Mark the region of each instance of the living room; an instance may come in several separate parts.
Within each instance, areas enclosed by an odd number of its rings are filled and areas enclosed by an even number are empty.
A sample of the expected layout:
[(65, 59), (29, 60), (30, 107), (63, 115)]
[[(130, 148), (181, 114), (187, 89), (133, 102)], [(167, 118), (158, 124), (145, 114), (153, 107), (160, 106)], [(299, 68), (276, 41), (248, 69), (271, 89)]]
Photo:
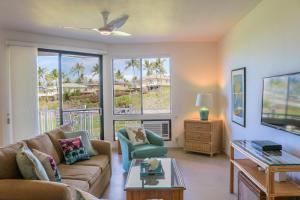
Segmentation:
[[(292, 86), (288, 84), (285, 104), (285, 117), (289, 111), (289, 103), (294, 106), (290, 118), (276, 117), (276, 123), (266, 116), (276, 115), (276, 102), (278, 88), (268, 88), (268, 82), (299, 77), (300, 61), (298, 57), (300, 25), (300, 0), (215, 0), (211, 1), (199, 0), (185, 1), (181, 0), (151, 1), (124, 0), (116, 1), (73, 1), (1, 0), (0, 5), (0, 114), (0, 199), (172, 199), (231, 199), (291, 199), (296, 199), (300, 194), (300, 189), (295, 186), (300, 176), (296, 172), (300, 171), (299, 126), (299, 85)], [(44, 180), (22, 180), (39, 178), (27, 177), (16, 156), (22, 142), (37, 155), (35, 150), (52, 156), (61, 175), (61, 183), (50, 183)], [(62, 149), (65, 141), (77, 132), (81, 134), (81, 144), (87, 144), (91, 150), (90, 159), (69, 164)], [(286, 160), (276, 157), (274, 162), (266, 161), (246, 141), (272, 141), (280, 147)], [(139, 162), (162, 165), (164, 176), (138, 186), (142, 181), (134, 176), (134, 170), (140, 170)], [(142, 128), (142, 139), (145, 135), (149, 145), (160, 146), (150, 152), (148, 147), (137, 152), (137, 148), (144, 144), (131, 145), (131, 134), (125, 133), (131, 125)], [(69, 171), (68, 167), (75, 168), (80, 164), (77, 173), (95, 172), (96, 176), (86, 181), (87, 175), (79, 178), (75, 171)], [(269, 115), (262, 112), (268, 109), (273, 97), (274, 104)], [(252, 187), (242, 185), (243, 176)], [(249, 162), (240, 162), (239, 157), (246, 157)], [(175, 170), (168, 170), (164, 165), (171, 165)], [(167, 178), (170, 174), (174, 182), (169, 183)], [(252, 190), (244, 188), (257, 188), (259, 195)], [(280, 120), (285, 126), (278, 126)], [(241, 79), (235, 83), (237, 75)], [(11, 148), (7, 145), (19, 144)], [(89, 142), (85, 137), (93, 140)]]

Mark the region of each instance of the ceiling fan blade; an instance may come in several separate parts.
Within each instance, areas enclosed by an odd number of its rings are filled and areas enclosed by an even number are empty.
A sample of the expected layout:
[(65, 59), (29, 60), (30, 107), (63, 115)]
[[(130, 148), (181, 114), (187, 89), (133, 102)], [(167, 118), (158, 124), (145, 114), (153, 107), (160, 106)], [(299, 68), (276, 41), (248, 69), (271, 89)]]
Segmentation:
[(112, 35), (115, 36), (131, 36), (131, 34), (125, 32), (119, 31), (112, 31)]
[(70, 26), (66, 26), (62, 28), (66, 29), (70, 29), (81, 30), (97, 30), (99, 29), (93, 28), (88, 28), (74, 27)]
[(106, 25), (106, 27), (107, 27), (113, 30), (116, 29), (120, 28), (121, 27), (125, 24), (129, 17), (129, 15), (124, 15), (120, 17), (114, 20), (113, 20)]

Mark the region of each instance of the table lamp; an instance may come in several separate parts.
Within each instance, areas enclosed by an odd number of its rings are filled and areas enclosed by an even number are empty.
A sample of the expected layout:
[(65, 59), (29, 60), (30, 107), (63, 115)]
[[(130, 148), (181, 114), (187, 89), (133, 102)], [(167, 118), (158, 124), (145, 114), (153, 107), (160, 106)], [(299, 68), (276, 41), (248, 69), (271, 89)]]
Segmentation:
[(212, 94), (208, 93), (198, 93), (196, 99), (196, 106), (199, 107), (200, 107), (199, 114), (200, 119), (203, 121), (207, 121), (209, 116), (209, 108), (212, 106), (213, 100)]

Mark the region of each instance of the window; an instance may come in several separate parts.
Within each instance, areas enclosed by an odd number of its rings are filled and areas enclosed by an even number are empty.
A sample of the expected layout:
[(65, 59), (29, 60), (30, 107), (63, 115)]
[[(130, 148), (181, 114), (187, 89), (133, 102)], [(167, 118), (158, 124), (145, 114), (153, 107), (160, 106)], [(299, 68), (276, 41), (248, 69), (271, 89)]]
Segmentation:
[(141, 115), (146, 114), (166, 114), (171, 113), (171, 94), (170, 59), (166, 57), (161, 58), (150, 58), (128, 59), (113, 59), (113, 70), (114, 100), (113, 98), (114, 106), (113, 113), (116, 115), (128, 115), (137, 114)]
[(74, 130), (86, 130), (91, 138), (96, 139), (103, 138), (103, 126), (102, 103), (102, 84), (101, 55), (87, 54), (83, 53), (59, 51), (39, 49), (38, 54), (38, 81), (39, 113), (40, 132), (43, 133), (51, 130), (59, 126), (60, 124), (67, 123), (71, 124)]

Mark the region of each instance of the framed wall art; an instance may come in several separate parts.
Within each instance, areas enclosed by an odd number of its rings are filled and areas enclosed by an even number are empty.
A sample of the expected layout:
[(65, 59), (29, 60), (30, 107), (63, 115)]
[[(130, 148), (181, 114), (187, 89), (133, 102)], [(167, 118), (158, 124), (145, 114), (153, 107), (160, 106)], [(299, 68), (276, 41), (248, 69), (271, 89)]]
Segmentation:
[(232, 121), (244, 127), (246, 127), (246, 67), (232, 70), (231, 75), (231, 105)]

